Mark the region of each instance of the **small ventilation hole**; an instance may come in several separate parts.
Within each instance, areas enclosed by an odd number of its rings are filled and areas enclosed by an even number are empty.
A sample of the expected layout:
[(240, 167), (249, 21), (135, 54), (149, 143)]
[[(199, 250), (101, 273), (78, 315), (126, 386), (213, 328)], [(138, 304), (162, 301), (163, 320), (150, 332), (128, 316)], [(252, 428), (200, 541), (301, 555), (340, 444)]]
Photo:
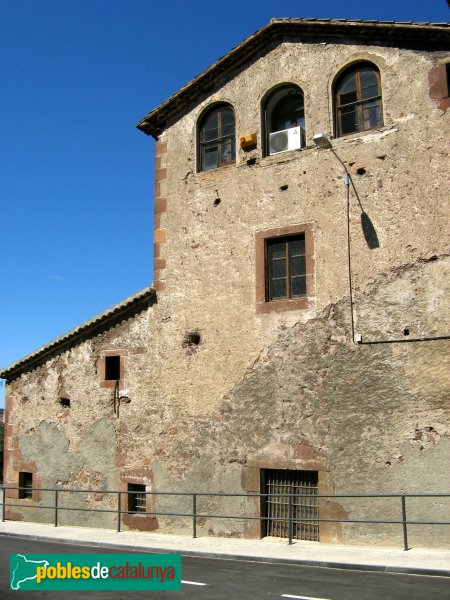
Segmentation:
[(197, 332), (190, 332), (188, 333), (187, 333), (184, 339), (184, 345), (192, 347), (198, 346), (199, 345), (201, 341), (201, 337), (199, 333)]

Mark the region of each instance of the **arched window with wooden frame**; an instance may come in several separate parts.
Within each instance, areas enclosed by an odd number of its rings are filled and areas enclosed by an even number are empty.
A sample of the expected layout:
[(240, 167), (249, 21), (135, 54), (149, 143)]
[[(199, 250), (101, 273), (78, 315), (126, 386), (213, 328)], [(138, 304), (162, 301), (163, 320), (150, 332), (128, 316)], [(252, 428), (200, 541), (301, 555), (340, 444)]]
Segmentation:
[(235, 122), (234, 111), (231, 105), (227, 104), (214, 105), (202, 117), (199, 126), (199, 144), (198, 171), (205, 171), (218, 168), (235, 162), (236, 151), (235, 146)]
[(382, 99), (380, 73), (376, 66), (368, 62), (361, 62), (353, 65), (344, 71), (337, 80), (334, 87), (335, 127), (335, 137), (341, 137), (353, 133), (366, 131), (383, 125)]
[(263, 102), (263, 124), (265, 132), (265, 141), (264, 154), (267, 156), (301, 148), (305, 146), (305, 125), (304, 96), (301, 88), (294, 84), (284, 84), (279, 86), (268, 95)]

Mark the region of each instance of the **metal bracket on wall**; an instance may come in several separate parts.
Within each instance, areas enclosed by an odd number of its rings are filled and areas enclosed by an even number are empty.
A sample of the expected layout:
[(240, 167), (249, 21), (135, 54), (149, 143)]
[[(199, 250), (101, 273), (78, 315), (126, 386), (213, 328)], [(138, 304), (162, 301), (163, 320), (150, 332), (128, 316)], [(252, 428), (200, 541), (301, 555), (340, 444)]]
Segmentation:
[(116, 382), (114, 390), (114, 399), (113, 397), (114, 403), (114, 412), (117, 416), (118, 419), (119, 417), (120, 409), (120, 405), (119, 384), (119, 380), (116, 380)]

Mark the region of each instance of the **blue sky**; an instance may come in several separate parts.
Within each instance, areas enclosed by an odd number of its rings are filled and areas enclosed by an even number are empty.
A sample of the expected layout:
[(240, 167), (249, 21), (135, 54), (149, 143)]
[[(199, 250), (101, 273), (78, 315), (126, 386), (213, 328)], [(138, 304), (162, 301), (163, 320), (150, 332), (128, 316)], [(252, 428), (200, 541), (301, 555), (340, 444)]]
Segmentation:
[(197, 74), (274, 17), (325, 17), (448, 22), (450, 14), (446, 0), (380, 0), (370, 5), (359, 0), (326, 0), (304, 1), (276, 0), (212, 2), (205, 0), (121, 0), (14, 0), (0, 0), (0, 62), (1, 92), (0, 155), (1, 209), (0, 364), (2, 368), (152, 282), (153, 178), (153, 140), (134, 128), (138, 120)]

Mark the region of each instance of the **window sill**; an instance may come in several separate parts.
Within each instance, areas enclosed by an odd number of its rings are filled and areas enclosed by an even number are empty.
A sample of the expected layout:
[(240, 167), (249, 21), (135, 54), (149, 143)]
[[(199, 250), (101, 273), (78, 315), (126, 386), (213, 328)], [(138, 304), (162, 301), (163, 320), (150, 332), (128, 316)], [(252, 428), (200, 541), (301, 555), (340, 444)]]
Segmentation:
[[(265, 156), (261, 158), (260, 163), (262, 165), (269, 165), (275, 163), (285, 162), (290, 161), (297, 159), (301, 155), (309, 150), (316, 148), (316, 146), (306, 146), (299, 149)], [(245, 163), (244, 161), (244, 165), (247, 166)]]
[(144, 531), (153, 531), (158, 529), (159, 527), (158, 521), (155, 515), (137, 515), (135, 512), (134, 514), (122, 513), (122, 523), (131, 529), (134, 529)]
[(398, 126), (392, 125), (370, 129), (363, 132), (357, 132), (334, 138), (331, 139), (333, 147), (344, 145), (358, 143), (362, 141), (367, 142), (373, 140), (377, 140), (384, 137), (389, 134), (398, 132)]
[[(104, 389), (115, 389), (117, 380), (104, 380), (100, 381), (100, 387)], [(123, 380), (121, 378), (119, 381), (119, 390), (122, 390), (124, 386)]]
[(232, 163), (230, 164), (224, 165), (216, 168), (204, 171), (199, 171), (195, 173), (195, 176), (199, 181), (213, 179), (222, 174), (226, 173), (231, 170), (236, 168), (237, 163)]
[(262, 303), (258, 303), (256, 306), (256, 314), (266, 314), (274, 312), (284, 312), (296, 310), (304, 310), (311, 309), (313, 305), (313, 299), (306, 297), (291, 299), (274, 301), (270, 301)]

